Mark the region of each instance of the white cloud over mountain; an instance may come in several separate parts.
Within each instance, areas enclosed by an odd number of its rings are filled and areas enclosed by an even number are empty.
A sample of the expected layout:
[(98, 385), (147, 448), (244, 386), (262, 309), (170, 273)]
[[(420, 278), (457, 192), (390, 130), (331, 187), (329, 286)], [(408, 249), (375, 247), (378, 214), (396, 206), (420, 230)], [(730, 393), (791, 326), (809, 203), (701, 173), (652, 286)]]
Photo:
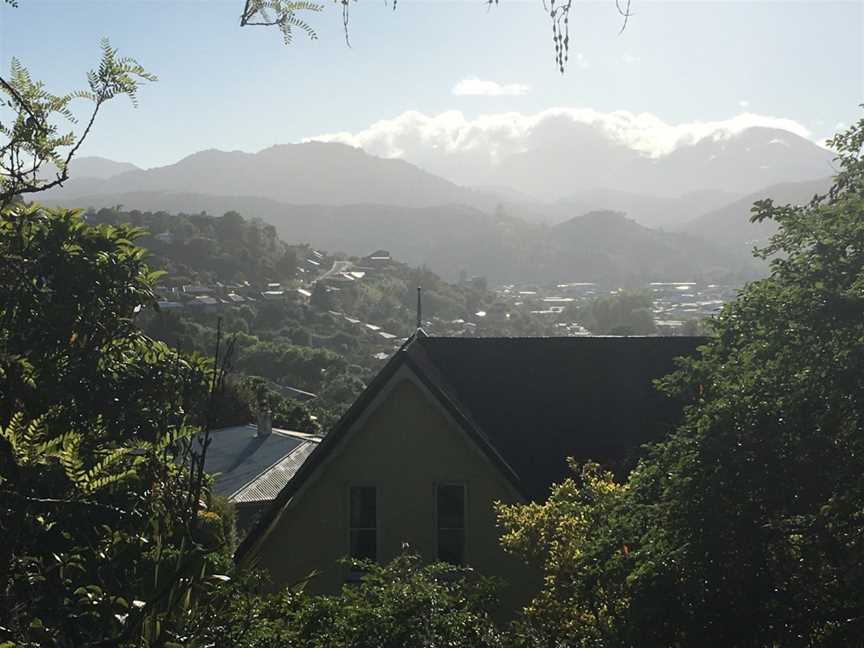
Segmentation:
[(520, 96), (525, 95), (530, 91), (530, 86), (526, 84), (516, 83), (500, 84), (496, 82), (474, 78), (466, 78), (455, 84), (452, 90), (452, 94), (458, 96)]
[(727, 139), (753, 126), (782, 129), (808, 139), (812, 136), (808, 129), (794, 120), (745, 112), (724, 120), (670, 123), (653, 114), (624, 111), (602, 112), (591, 109), (569, 108), (553, 108), (532, 114), (512, 112), (480, 115), (472, 119), (457, 110), (432, 115), (411, 110), (393, 118), (379, 121), (360, 131), (325, 134), (308, 139), (346, 143), (378, 156), (402, 158), (436, 173), (465, 182), (484, 182), (479, 170), (494, 167), (509, 156), (550, 145), (567, 132), (588, 131), (596, 136), (653, 158), (664, 157), (679, 148), (710, 138), (716, 141)]

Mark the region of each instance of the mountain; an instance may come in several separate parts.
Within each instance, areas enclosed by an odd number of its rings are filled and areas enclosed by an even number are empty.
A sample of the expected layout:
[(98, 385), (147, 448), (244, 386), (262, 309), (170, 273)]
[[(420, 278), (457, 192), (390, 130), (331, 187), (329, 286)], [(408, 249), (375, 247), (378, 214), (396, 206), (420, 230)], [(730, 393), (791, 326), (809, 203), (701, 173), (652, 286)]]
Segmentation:
[(784, 130), (760, 127), (747, 129), (731, 137), (718, 139), (706, 138), (688, 147), (680, 147), (664, 158), (664, 179), (670, 176), (686, 191), (720, 188), (740, 194), (756, 191), (775, 184), (823, 178), (833, 173), (834, 168), (832, 162), (835, 154), (818, 146), (809, 140)]
[[(574, 213), (586, 213), (590, 211), (614, 211), (626, 213), (628, 217), (647, 227), (656, 228), (674, 229), (682, 223), (690, 221), (696, 215), (711, 211), (729, 203), (738, 198), (738, 194), (720, 190), (707, 190), (690, 192), (678, 197), (664, 197), (648, 194), (642, 194), (607, 188), (598, 188), (577, 193), (550, 204), (544, 205), (534, 212), (542, 215), (544, 221), (553, 224), (567, 220)], [(538, 220), (531, 217), (529, 208), (514, 204), (511, 208), (511, 213), (530, 221)]]
[(773, 199), (776, 204), (803, 204), (808, 202), (817, 194), (826, 194), (832, 183), (831, 177), (822, 179), (793, 183), (783, 183), (770, 186), (753, 193), (720, 208), (709, 212), (681, 226), (681, 231), (708, 241), (737, 250), (751, 249), (754, 245), (764, 243), (776, 230), (776, 225), (771, 221), (756, 223), (750, 223), (751, 209), (755, 201), (767, 198)]
[(666, 155), (650, 157), (615, 141), (591, 125), (571, 123), (563, 124), (555, 137), (538, 138), (528, 150), (508, 156), (496, 167), (490, 167), (487, 184), (507, 186), (520, 192), (555, 200), (606, 187), (615, 187), (628, 192), (670, 198), (694, 192), (721, 191), (743, 195), (773, 184), (819, 178), (831, 174), (833, 154), (808, 140), (788, 131), (761, 127), (748, 128), (738, 133), (704, 138), (694, 143), (680, 146)]
[(568, 114), (546, 115), (530, 121), (519, 117), (481, 120), (475, 129), (467, 126), (449, 131), (445, 122), (428, 129), (406, 121), (394, 129), (363, 134), (369, 150), (389, 155), (398, 150), (401, 157), (433, 173), (461, 185), (506, 187), (549, 203), (591, 190), (606, 188), (661, 197), (677, 197), (694, 191), (719, 190), (741, 196), (773, 184), (813, 179), (831, 175), (833, 154), (803, 136), (777, 127), (755, 126), (741, 129), (733, 123), (671, 126), (649, 116), (600, 116), (588, 122)]
[(649, 281), (681, 281), (698, 277), (719, 281), (737, 281), (755, 276), (756, 271), (746, 252), (729, 251), (687, 234), (648, 229), (617, 212), (572, 213), (566, 221), (554, 226), (530, 223), (503, 213), (492, 214), (466, 205), (451, 204), (416, 208), (369, 204), (343, 205), (292, 205), (261, 198), (141, 192), (65, 199), (64, 205), (86, 207), (108, 207), (120, 204), (127, 210), (220, 214), (233, 209), (248, 217), (258, 217), (275, 225), (282, 239), (296, 243), (305, 242), (331, 251), (362, 256), (381, 247), (412, 266), (425, 266), (451, 281), (462, 274), (486, 276), (492, 283), (588, 281), (615, 287), (640, 287)]
[[(74, 158), (69, 166), (70, 179), (71, 183), (79, 178), (103, 180), (131, 171), (141, 170), (136, 166), (125, 162), (119, 162), (100, 157), (92, 156), (88, 157)], [(56, 174), (56, 168), (49, 164), (42, 170), (42, 176), (46, 178), (53, 178)]]
[(721, 282), (737, 282), (755, 277), (758, 271), (747, 255), (727, 251), (685, 234), (670, 233), (643, 227), (622, 213), (603, 211), (597, 211), (573, 218), (550, 229), (545, 238), (549, 251), (545, 259), (532, 258), (528, 261), (547, 277), (557, 277), (572, 281), (592, 281), (613, 286), (642, 288), (647, 282), (664, 281), (707, 280)]
[(86, 178), (80, 173), (63, 187), (47, 193), (55, 201), (86, 195), (155, 192), (196, 193), (218, 196), (253, 196), (297, 204), (382, 203), (416, 207), (453, 202), (483, 206), (493, 205), (496, 198), (488, 193), (464, 188), (426, 172), (402, 160), (379, 158), (347, 145), (313, 142), (274, 146), (254, 154), (237, 151), (208, 150), (193, 154), (172, 165), (146, 170), (134, 170), (104, 179)]
[[(224, 196), (252, 196), (293, 204), (339, 205), (356, 204), (387, 204), (414, 208), (459, 203), (493, 212), (500, 203), (506, 212), (532, 222), (558, 223), (568, 219), (576, 211), (606, 210), (623, 211), (645, 226), (670, 228), (769, 185), (823, 178), (831, 173), (832, 153), (789, 131), (761, 127), (706, 137), (693, 143), (681, 145), (666, 155), (651, 157), (622, 144), (595, 125), (564, 121), (539, 127), (527, 141), (527, 150), (502, 153), (496, 165), (488, 161), (481, 173), (477, 171), (482, 155), (471, 157), (471, 166), (453, 163), (445, 168), (450, 181), (401, 159), (382, 158), (340, 143), (311, 142), (273, 146), (257, 153), (211, 150), (195, 153), (171, 165), (145, 170), (91, 157), (73, 161), (72, 180), (46, 194), (53, 199), (137, 192), (162, 192)], [(435, 169), (451, 154), (443, 152), (430, 162)], [(486, 181), (475, 184), (478, 174)]]

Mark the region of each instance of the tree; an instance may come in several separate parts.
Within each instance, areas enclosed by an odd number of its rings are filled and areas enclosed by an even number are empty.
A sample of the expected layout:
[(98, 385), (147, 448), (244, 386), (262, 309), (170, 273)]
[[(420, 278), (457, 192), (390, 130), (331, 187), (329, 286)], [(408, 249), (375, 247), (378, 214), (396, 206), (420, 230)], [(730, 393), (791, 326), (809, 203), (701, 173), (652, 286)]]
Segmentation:
[(304, 593), (299, 587), (272, 595), (250, 596), (251, 586), (223, 588), (203, 614), (196, 619), (195, 635), (202, 645), (229, 646), (233, 648), (349, 648), (408, 647), (497, 648), (503, 646), (503, 637), (491, 617), (495, 604), (495, 585), (468, 570), (443, 563), (424, 565), (419, 557), (407, 553), (387, 565), (361, 564), (367, 572), (360, 582), (345, 585), (339, 594), (330, 596), (312, 596)]
[[(864, 561), (864, 343), (864, 124), (864, 119), (832, 140), (841, 169), (830, 192), (803, 206), (780, 206), (767, 199), (754, 204), (753, 221), (773, 219), (780, 229), (758, 256), (771, 260), (769, 277), (749, 284), (710, 324), (713, 335), (698, 356), (681, 362), (679, 370), (663, 381), (662, 389), (689, 402), (682, 425), (668, 440), (656, 445), (622, 485), (591, 475), (579, 485), (560, 486), (542, 509), (518, 507), (501, 511), (509, 548), (530, 558), (535, 548), (521, 537), (536, 538), (547, 576), (538, 604), (550, 599), (580, 615), (596, 610), (591, 625), (597, 628), (594, 645), (693, 646), (707, 641), (722, 646), (829, 646), (858, 644), (864, 633)], [(550, 618), (563, 633), (573, 630), (561, 619)], [(593, 528), (584, 527), (584, 520), (597, 520)]]
[(209, 510), (203, 468), (208, 403), (216, 398), (221, 378), (200, 358), (184, 356), (143, 335), (133, 323), (137, 312), (154, 303), (153, 285), (158, 276), (143, 263), (143, 251), (131, 243), (141, 232), (129, 226), (87, 226), (75, 211), (43, 209), (18, 203), (0, 213), (0, 445), (0, 645), (123, 645), (127, 642), (160, 645), (174, 637), (192, 600), (192, 591), (219, 561), (226, 535), (219, 515)]
[(653, 317), (651, 297), (641, 294), (618, 293), (618, 294), (595, 298), (587, 304), (577, 306), (572, 316), (593, 333), (601, 335), (649, 335), (657, 332)]
[(517, 506), (497, 506), (499, 522), (503, 528), (502, 544), (505, 549), (520, 556), (544, 575), (544, 586), (539, 594), (523, 611), (513, 628), (513, 643), (522, 646), (569, 646), (642, 645), (638, 632), (628, 638), (627, 630), (621, 626), (620, 619), (630, 614), (631, 601), (625, 576), (634, 567), (629, 547), (619, 540), (631, 530), (627, 486), (615, 482), (611, 473), (601, 471), (598, 465), (589, 463), (580, 469), (571, 461), (574, 477), (554, 486), (546, 503)]

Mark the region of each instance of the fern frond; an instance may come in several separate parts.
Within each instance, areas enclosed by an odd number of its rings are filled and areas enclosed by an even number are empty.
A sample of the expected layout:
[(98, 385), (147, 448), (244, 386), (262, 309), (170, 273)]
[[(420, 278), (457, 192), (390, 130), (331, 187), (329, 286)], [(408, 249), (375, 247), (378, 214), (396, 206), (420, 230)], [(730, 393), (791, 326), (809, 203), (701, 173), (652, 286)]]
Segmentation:
[(79, 453), (80, 441), (80, 436), (76, 435), (68, 440), (57, 454), (58, 459), (68, 479), (83, 490), (86, 485), (87, 475)]

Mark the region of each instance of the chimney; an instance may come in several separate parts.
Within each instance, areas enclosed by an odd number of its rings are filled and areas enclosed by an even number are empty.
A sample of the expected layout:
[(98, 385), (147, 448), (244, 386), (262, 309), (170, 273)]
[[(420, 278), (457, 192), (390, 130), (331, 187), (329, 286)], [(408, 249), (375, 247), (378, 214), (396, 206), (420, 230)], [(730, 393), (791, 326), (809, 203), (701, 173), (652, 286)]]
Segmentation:
[(257, 437), (262, 438), (269, 436), (272, 431), (272, 415), (269, 407), (263, 407), (258, 410), (257, 419)]

